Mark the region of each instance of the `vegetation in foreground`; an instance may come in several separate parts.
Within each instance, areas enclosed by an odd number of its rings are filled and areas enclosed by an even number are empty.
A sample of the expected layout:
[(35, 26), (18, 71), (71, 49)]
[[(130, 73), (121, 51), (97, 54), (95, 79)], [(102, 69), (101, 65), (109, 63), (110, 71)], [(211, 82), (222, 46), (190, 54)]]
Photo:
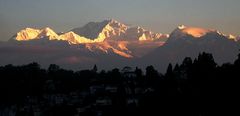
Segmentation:
[(194, 60), (188, 57), (183, 60), (182, 64), (176, 64), (175, 66), (169, 65), (165, 74), (160, 73), (151, 66), (147, 67), (144, 75), (142, 70), (138, 68), (125, 67), (122, 69), (115, 69), (108, 71), (98, 71), (96, 65), (90, 70), (73, 71), (62, 69), (55, 64), (51, 64), (48, 69), (42, 69), (39, 64), (35, 63), (19, 66), (8, 65), (0, 67), (0, 115), (33, 116), (56, 116), (60, 115), (67, 116), (100, 116), (145, 115), (149, 116), (156, 115), (177, 115), (196, 116), (217, 115), (224, 114), (229, 115), (237, 113), (237, 100), (239, 99), (240, 55), (239, 53), (238, 58), (233, 64), (227, 63), (220, 66), (216, 64), (211, 54), (206, 53), (202, 53)]

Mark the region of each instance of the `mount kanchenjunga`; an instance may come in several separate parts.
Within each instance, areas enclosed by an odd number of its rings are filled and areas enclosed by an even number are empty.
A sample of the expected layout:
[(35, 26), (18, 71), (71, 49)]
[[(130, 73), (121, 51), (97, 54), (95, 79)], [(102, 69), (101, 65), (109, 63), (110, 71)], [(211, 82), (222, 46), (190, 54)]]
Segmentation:
[(212, 53), (218, 64), (233, 61), (235, 60), (240, 48), (239, 37), (231, 35), (225, 35), (216, 30), (199, 28), (194, 27), (180, 26), (173, 31), (170, 35), (154, 33), (140, 27), (131, 27), (113, 20), (108, 20), (101, 22), (92, 22), (80, 28), (76, 28), (64, 33), (57, 33), (49, 28), (39, 29), (27, 28), (17, 33), (15, 37), (11, 39), (16, 41), (4, 42), (0, 43), (0, 65), (13, 64), (24, 64), (35, 61), (46, 66), (52, 63), (54, 63), (66, 68), (75, 69), (82, 69), (89, 68), (96, 64), (104, 69), (109, 69), (117, 67), (134, 66), (145, 67), (149, 65), (153, 65), (159, 70), (163, 72), (169, 63), (174, 63), (181, 62), (186, 57), (196, 58), (200, 52), (207, 52)]
[(112, 39), (121, 40), (126, 40), (131, 41), (129, 40), (142, 41), (147, 40), (151, 41), (156, 40), (160, 40), (168, 38), (168, 34), (164, 34), (156, 33), (149, 31), (137, 26), (138, 27), (131, 27), (114, 20), (110, 19), (112, 20), (106, 20), (102, 22), (91, 22), (84, 26), (85, 27), (77, 28), (73, 29), (72, 31), (79, 35), (89, 38), (93, 40), (98, 40), (98, 42), (105, 41), (103, 40), (108, 38)]
[(79, 35), (81, 35), (87, 38), (89, 38), (93, 40), (96, 39), (98, 39), (98, 41), (104, 41), (104, 39), (109, 38), (115, 38), (123, 35), (129, 27), (125, 25), (114, 20), (106, 20), (102, 22), (91, 22), (82, 27), (78, 28), (72, 29), (72, 31)]
[[(45, 40), (56, 40), (67, 41), (71, 45), (83, 45), (87, 49), (93, 52), (99, 50), (105, 53), (109, 53), (109, 51), (113, 51), (114, 53), (124, 57), (130, 58), (134, 56), (142, 56), (155, 48), (159, 47), (159, 45), (162, 45), (169, 36), (166, 34), (155, 33), (144, 29), (140, 27), (131, 27), (114, 20), (107, 20), (100, 22), (91, 22), (82, 27), (73, 29), (70, 32), (58, 34), (48, 27), (43, 29), (39, 29), (27, 28), (17, 33), (14, 40), (21, 41), (40, 40), (44, 39)], [(145, 49), (145, 52), (139, 52), (138, 53), (139, 49)]]
[(164, 34), (154, 33), (150, 31), (144, 29), (140, 27), (130, 27), (118, 22), (119, 21), (111, 20), (106, 20), (102, 22), (91, 22), (82, 27), (73, 29), (69, 32), (59, 35), (51, 29), (48, 27), (41, 30), (39, 29), (27, 28), (17, 33), (15, 40), (20, 41), (24, 41), (36, 39), (46, 38), (50, 40), (55, 40), (53, 39), (68, 41), (70, 45), (71, 44), (80, 44), (91, 43), (102, 42), (108, 39), (126, 40), (128, 41), (132, 40), (139, 41), (152, 41), (157, 40), (164, 41), (164, 39), (168, 38), (168, 34)]

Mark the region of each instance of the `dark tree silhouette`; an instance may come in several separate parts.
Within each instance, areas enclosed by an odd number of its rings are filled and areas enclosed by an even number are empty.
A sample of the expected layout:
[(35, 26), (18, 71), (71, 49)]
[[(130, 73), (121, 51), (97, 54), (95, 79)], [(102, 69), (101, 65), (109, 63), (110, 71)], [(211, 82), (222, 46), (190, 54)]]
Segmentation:
[(157, 69), (156, 71), (153, 66), (148, 66), (146, 69), (146, 77), (149, 78), (154, 78), (159, 76), (158, 71), (157, 73)]
[(166, 73), (166, 76), (173, 76), (173, 68), (171, 62), (168, 66)]
[(10, 64), (5, 66), (0, 66), (0, 114), (6, 114), (7, 111), (20, 115), (30, 116), (37, 112), (41, 115), (81, 115), (94, 116), (101, 115), (105, 116), (126, 115), (183, 115), (190, 116), (194, 115), (198, 116), (219, 115), (236, 115), (238, 111), (237, 106), (237, 102), (239, 98), (239, 92), (240, 87), (239, 82), (240, 72), (240, 53), (234, 63), (226, 63), (220, 66), (216, 64), (211, 54), (203, 52), (193, 61), (190, 57), (186, 57), (181, 64), (176, 64), (174, 67), (170, 62), (165, 75), (160, 74), (153, 66), (147, 66), (145, 75), (141, 69), (137, 67), (133, 70), (127, 66), (123, 70), (115, 69), (108, 71), (97, 71), (97, 67), (95, 64), (93, 69), (77, 71), (65, 70), (54, 64), (49, 65), (48, 69), (42, 69), (38, 63), (32, 63), (20, 66), (15, 66)]
[(58, 65), (54, 64), (50, 64), (48, 68), (48, 72), (56, 72), (60, 70), (60, 67)]
[(97, 72), (98, 70), (97, 66), (95, 65), (97, 64), (95, 64), (92, 70), (93, 72)]
[(136, 66), (134, 73), (135, 71), (136, 76), (140, 78), (143, 77), (143, 73), (142, 70), (137, 67)]

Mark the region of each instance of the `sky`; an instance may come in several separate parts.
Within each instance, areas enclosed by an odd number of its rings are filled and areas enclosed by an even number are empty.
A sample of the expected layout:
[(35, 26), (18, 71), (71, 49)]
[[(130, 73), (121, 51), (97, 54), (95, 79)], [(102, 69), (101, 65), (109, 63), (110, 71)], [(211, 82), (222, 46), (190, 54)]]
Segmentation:
[(77, 27), (80, 27), (91, 21), (100, 22), (106, 19), (114, 19), (125, 24), (132, 26), (140, 26), (155, 32), (164, 33), (171, 33), (178, 25), (182, 25), (206, 28), (216, 29), (226, 34), (240, 35), (240, 0), (0, 0), (0, 41), (5, 41), (9, 39), (20, 30), (29, 27), (38, 28), (49, 27), (58, 32), (65, 32)]

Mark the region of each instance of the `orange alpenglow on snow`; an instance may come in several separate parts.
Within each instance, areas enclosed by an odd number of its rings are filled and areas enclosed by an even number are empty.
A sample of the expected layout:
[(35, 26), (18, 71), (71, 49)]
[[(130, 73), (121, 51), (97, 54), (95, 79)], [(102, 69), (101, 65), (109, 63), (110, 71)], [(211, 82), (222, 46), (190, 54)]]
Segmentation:
[(118, 22), (118, 21), (112, 19), (110, 20), (106, 20), (102, 22), (91, 22), (84, 26), (79, 28), (76, 28), (66, 33), (62, 33), (61, 35), (56, 34), (53, 30), (48, 27), (41, 30), (39, 29), (27, 28), (19, 32), (16, 37), (15, 40), (20, 41), (26, 41), (36, 39), (46, 38), (50, 40), (59, 40), (68, 41), (69, 44), (78, 44), (103, 42), (107, 39), (111, 39), (118, 40), (123, 39), (130, 40), (143, 41), (148, 40), (146, 41), (160, 40), (168, 38), (168, 34), (164, 34), (156, 33), (151, 32), (139, 27), (130, 27)]
[(194, 37), (198, 38), (203, 36), (210, 32), (214, 31), (213, 30), (203, 29), (204, 28), (191, 27), (187, 27), (183, 25), (181, 26), (179, 26), (179, 28), (182, 32), (193, 36)]
[(76, 45), (81, 44), (85, 46), (88, 50), (93, 51), (99, 50), (104, 52), (107, 53), (111, 51), (119, 55), (127, 58), (131, 58), (134, 56), (130, 53), (133, 53), (129, 50), (128, 46), (133, 44), (132, 43), (143, 43), (149, 44), (149, 42), (153, 43), (158, 42), (165, 42), (165, 40), (170, 36), (167, 34), (155, 33), (137, 26), (138, 27), (131, 27), (121, 23), (115, 20), (111, 19), (112, 20), (105, 20), (101, 22), (91, 22), (82, 27), (73, 29), (68, 32), (59, 34), (59, 35), (51, 29), (49, 27), (42, 29), (27, 28), (17, 33), (16, 38), (12, 38), (18, 41), (27, 41), (36, 39), (37, 40), (44, 39), (44, 38), (48, 40), (57, 40), (66, 41), (71, 45)]
[(115, 20), (111, 19), (112, 20), (105, 20), (101, 22), (91, 22), (83, 26), (84, 27), (75, 28), (65, 33), (58, 34), (48, 27), (41, 29), (27, 28), (17, 33), (15, 38), (12, 39), (20, 41), (41, 40), (41, 39), (54, 40), (66, 41), (71, 45), (83, 45), (87, 49), (92, 52), (99, 51), (106, 53), (114, 53), (124, 57), (129, 58), (141, 56), (147, 52), (143, 51), (150, 51), (154, 48), (164, 45), (166, 41), (170, 39), (172, 41), (184, 37), (188, 35), (192, 36), (194, 38), (201, 38), (210, 33), (218, 34), (232, 40), (237, 41), (239, 40), (239, 37), (235, 37), (234, 35), (225, 35), (216, 30), (207, 29), (194, 27), (187, 27), (183, 25), (180, 26), (171, 33), (171, 35), (159, 33), (155, 33), (138, 26), (131, 27), (121, 23)]
[[(127, 44), (124, 42), (119, 42), (113, 43), (106, 41), (105, 42), (93, 43), (91, 43), (85, 44), (85, 47), (91, 51), (99, 50), (103, 52), (108, 53), (110, 51), (115, 52), (113, 53), (117, 54), (126, 58), (130, 58), (134, 57), (127, 52), (130, 52), (125, 45)], [(115, 45), (113, 44), (117, 44), (117, 48)], [(119, 47), (119, 45), (120, 43), (121, 44), (120, 46), (122, 47)]]
[(23, 30), (21, 30), (21, 31), (17, 33), (16, 40), (19, 41), (25, 41), (35, 39), (39, 39), (37, 38), (38, 36), (41, 32), (42, 31), (37, 29), (31, 28), (27, 28)]

